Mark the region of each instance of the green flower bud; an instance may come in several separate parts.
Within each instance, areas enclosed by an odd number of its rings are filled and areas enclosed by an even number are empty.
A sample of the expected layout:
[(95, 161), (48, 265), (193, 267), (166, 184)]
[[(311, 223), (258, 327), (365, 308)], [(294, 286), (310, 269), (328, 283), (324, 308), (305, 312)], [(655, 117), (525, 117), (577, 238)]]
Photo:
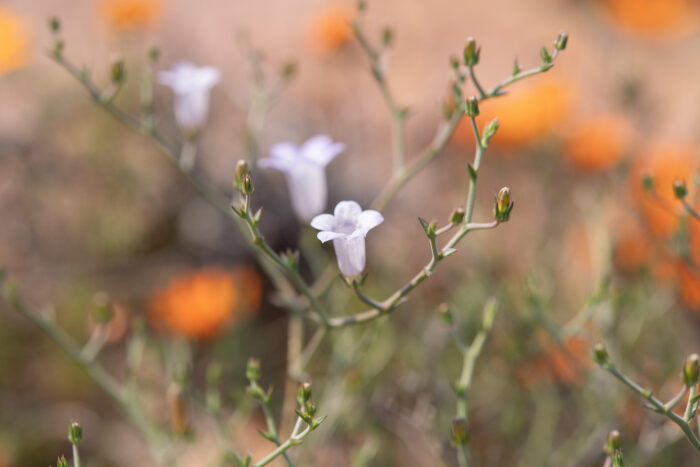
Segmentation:
[(443, 303), (438, 306), (437, 310), (440, 317), (444, 323), (448, 325), (452, 325), (454, 321), (453, 316), (449, 307), (448, 303)]
[(466, 446), (469, 441), (469, 434), (468, 423), (465, 417), (455, 417), (452, 422), (452, 439), (453, 443), (457, 446)]
[(604, 344), (598, 343), (594, 346), (593, 353), (594, 359), (597, 364), (602, 365), (608, 363), (608, 354), (607, 349)]
[(490, 141), (497, 131), (499, 127), (500, 121), (496, 116), (492, 121), (488, 123), (484, 129), (483, 133), (482, 142), (482, 146), (486, 147), (489, 145)]
[(260, 377), (260, 364), (259, 360), (251, 357), (248, 361), (246, 371), (246, 376), (249, 381), (253, 382), (257, 381)]
[(110, 302), (109, 297), (105, 292), (97, 292), (93, 297), (93, 303), (95, 304), (95, 308), (93, 312), (93, 316), (96, 322), (104, 324), (109, 322), (113, 317), (113, 311), (112, 306)]
[(470, 96), (466, 101), (465, 111), (466, 115), (471, 117), (475, 117), (479, 115), (479, 103), (478, 98), (474, 96)]
[(60, 20), (59, 18), (54, 16), (55, 17), (51, 17), (49, 21), (49, 25), (51, 32), (55, 34), (59, 32), (60, 30), (61, 25)]
[(514, 203), (511, 199), (511, 193), (508, 187), (501, 188), (496, 196), (494, 206), (494, 213), (495, 219), (499, 222), (507, 222), (514, 205)]
[(464, 50), (464, 62), (467, 67), (472, 67), (478, 64), (479, 60), (480, 53), (480, 49), (477, 45), (473, 37), (468, 37), (466, 43)]
[(604, 450), (608, 455), (613, 456), (616, 452), (620, 450), (620, 434), (618, 430), (612, 430), (609, 434), (607, 438), (605, 443)]
[(306, 402), (310, 400), (312, 393), (312, 386), (310, 381), (306, 381), (299, 387), (297, 399), (299, 403), (299, 405), (303, 407), (306, 403)]
[(557, 36), (554, 42), (554, 48), (560, 51), (565, 49), (567, 45), (568, 39), (568, 35), (566, 32), (562, 31)]
[(56, 467), (68, 467), (68, 463), (65, 457), (63, 455), (58, 458), (56, 463)]
[(700, 358), (697, 353), (693, 353), (687, 357), (683, 370), (683, 379), (687, 387), (691, 387), (697, 384), (700, 374)]
[(69, 426), (68, 439), (73, 445), (77, 445), (82, 439), (83, 433), (82, 426), (77, 422), (72, 422)]
[(552, 64), (552, 58), (546, 47), (543, 46), (540, 51), (540, 58), (541, 56), (542, 65), (547, 66)]
[(683, 199), (687, 196), (687, 192), (688, 193), (686, 184), (683, 180), (677, 179), (675, 179), (673, 183), (673, 188), (674, 194), (677, 199)]
[(110, 76), (112, 83), (117, 84), (122, 84), (126, 78), (126, 74), (124, 62), (120, 57), (117, 56), (112, 59), (110, 67)]
[(234, 188), (238, 190), (242, 190), (244, 178), (250, 172), (248, 164), (245, 160), (239, 160), (236, 165), (234, 181)]
[(459, 207), (454, 210), (451, 215), (449, 220), (451, 224), (456, 225), (461, 224), (463, 221), (465, 217), (465, 209), (461, 207)]
[(248, 195), (252, 193), (253, 193), (254, 189), (251, 175), (248, 173), (243, 177), (242, 188), (241, 186), (241, 191), (244, 195)]

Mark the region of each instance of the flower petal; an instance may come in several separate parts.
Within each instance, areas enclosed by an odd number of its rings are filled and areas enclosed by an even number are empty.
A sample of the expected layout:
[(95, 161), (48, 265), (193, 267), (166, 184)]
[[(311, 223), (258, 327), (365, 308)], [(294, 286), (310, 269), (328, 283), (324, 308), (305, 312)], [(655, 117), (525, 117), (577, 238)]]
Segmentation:
[(354, 201), (341, 201), (335, 206), (334, 213), (337, 223), (341, 223), (350, 222), (355, 223), (358, 216), (362, 213), (362, 209), (358, 203)]
[(311, 220), (310, 225), (314, 228), (318, 230), (333, 231), (335, 224), (335, 219), (333, 215), (325, 213), (326, 214), (320, 214), (316, 216)]
[(345, 150), (345, 145), (338, 142), (334, 143), (331, 138), (326, 135), (317, 135), (306, 141), (300, 148), (300, 154), (308, 161), (324, 167), (334, 159), (339, 154)]
[(365, 236), (368, 231), (382, 223), (384, 220), (383, 216), (376, 210), (365, 210), (360, 213), (357, 219), (357, 224), (358, 228), (362, 229)]
[(327, 231), (320, 231), (322, 232), (318, 232), (317, 237), (320, 241), (324, 243), (330, 240), (334, 240), (336, 239), (345, 237), (345, 234)]

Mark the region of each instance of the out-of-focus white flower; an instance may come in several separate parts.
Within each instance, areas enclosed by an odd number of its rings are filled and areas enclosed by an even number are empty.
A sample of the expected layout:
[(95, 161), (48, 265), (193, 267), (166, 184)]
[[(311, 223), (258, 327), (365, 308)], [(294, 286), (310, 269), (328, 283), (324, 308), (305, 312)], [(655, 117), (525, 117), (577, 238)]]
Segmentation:
[(213, 67), (199, 67), (189, 62), (178, 62), (169, 71), (159, 71), (158, 76), (159, 83), (171, 87), (175, 94), (175, 117), (180, 127), (186, 131), (196, 131), (204, 124), (209, 110), (209, 96), (212, 87), (217, 84), (220, 78), (220, 71)]
[(285, 172), (293, 208), (298, 218), (307, 221), (325, 209), (327, 200), (327, 186), (325, 168), (345, 147), (344, 143), (333, 142), (331, 138), (325, 135), (317, 135), (308, 140), (300, 146), (287, 142), (275, 144), (270, 151), (270, 158), (261, 159), (257, 165), (264, 168), (272, 168)]
[(310, 225), (319, 230), (317, 237), (324, 243), (329, 240), (333, 240), (339, 268), (345, 277), (352, 277), (360, 275), (365, 267), (365, 237), (370, 230), (383, 222), (383, 216), (375, 210), (362, 210), (359, 204), (354, 201), (341, 201), (336, 206), (333, 214), (320, 214), (313, 218)]

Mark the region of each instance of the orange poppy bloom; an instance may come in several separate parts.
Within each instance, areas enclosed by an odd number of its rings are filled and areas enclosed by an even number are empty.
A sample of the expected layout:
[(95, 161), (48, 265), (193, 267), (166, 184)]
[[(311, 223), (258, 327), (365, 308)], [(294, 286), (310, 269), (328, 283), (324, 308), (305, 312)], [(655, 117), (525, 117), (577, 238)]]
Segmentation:
[[(486, 100), (480, 104), (480, 114), (477, 118), (480, 128), (498, 116), (500, 123), (498, 129), (490, 144), (508, 149), (523, 147), (550, 137), (569, 113), (574, 99), (574, 90), (571, 83), (560, 78), (549, 77), (522, 83), (511, 89), (505, 95)], [(474, 137), (471, 122), (465, 117), (456, 129), (453, 138), (456, 143), (473, 145)]]
[(636, 34), (649, 37), (672, 36), (683, 36), (695, 31), (700, 23), (699, 18), (700, 9), (696, 1), (692, 0), (603, 0), (603, 6), (609, 16), (620, 28)]
[(628, 121), (621, 115), (609, 113), (603, 113), (591, 117), (575, 126), (564, 140), (563, 149), (564, 155), (573, 166), (584, 171), (604, 171), (616, 166), (628, 150), (632, 141), (632, 128)]
[(163, 7), (163, 0), (102, 0), (101, 7), (101, 13), (104, 19), (109, 23), (112, 28), (119, 30), (146, 28), (154, 25), (161, 15)]
[(318, 54), (325, 54), (336, 51), (353, 38), (354, 34), (352, 29), (351, 24), (356, 14), (354, 9), (350, 6), (346, 4), (331, 4), (315, 13), (308, 23), (307, 29), (308, 39), (311, 49)]
[(29, 58), (29, 33), (28, 28), (24, 20), (8, 8), (2, 7), (0, 10), (0, 75), (25, 66)]
[(261, 294), (261, 285), (259, 277), (249, 269), (239, 269), (232, 272), (216, 267), (210, 267), (175, 278), (167, 287), (155, 294), (150, 304), (149, 317), (152, 324), (159, 330), (191, 338), (211, 338), (219, 333), (240, 315), (257, 311)]
[[(637, 203), (645, 220), (648, 224), (651, 233), (657, 238), (667, 238), (674, 234), (678, 229), (680, 218), (678, 214), (682, 208), (681, 202), (674, 197), (673, 182), (677, 179), (689, 181), (698, 168), (698, 160), (696, 154), (696, 149), (690, 146), (676, 145), (654, 145), (640, 155), (637, 162), (631, 171), (631, 188), (633, 200)], [(642, 185), (642, 181), (645, 176), (650, 176), (653, 181), (653, 192), (649, 193)], [(693, 196), (693, 183), (688, 183), (689, 197)]]

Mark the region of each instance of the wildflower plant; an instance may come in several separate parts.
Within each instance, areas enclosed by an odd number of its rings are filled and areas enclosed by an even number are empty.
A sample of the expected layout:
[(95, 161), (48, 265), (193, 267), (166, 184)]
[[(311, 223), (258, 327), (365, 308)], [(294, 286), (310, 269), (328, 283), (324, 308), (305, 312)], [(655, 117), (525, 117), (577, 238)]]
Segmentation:
[[(236, 164), (235, 172), (230, 174), (234, 190), (223, 190), (195, 166), (196, 142), (206, 125), (211, 89), (222, 79), (218, 69), (180, 62), (170, 70), (159, 70), (157, 50), (148, 52), (148, 64), (141, 77), (141, 113), (133, 114), (116, 104), (114, 97), (130, 78), (124, 61), (116, 58), (110, 65), (110, 82), (103, 88), (94, 81), (89, 70), (69, 61), (58, 20), (50, 22), (54, 40), (48, 56), (82, 85), (95, 103), (132, 130), (148, 137), (200, 195), (231, 222), (246, 240), (250, 251), (276, 292), (269, 298), (288, 312), (286, 377), (280, 391), (264, 386), (260, 361), (251, 357), (245, 370), (247, 400), (259, 408), (231, 409), (225, 403), (221, 363), (212, 363), (206, 373), (206, 391), (203, 404), (188, 403), (197, 396), (192, 386), (192, 360), (190, 344), (174, 340), (168, 348), (166, 403), (169, 413), (169, 428), (151, 418), (136, 390), (140, 382), (134, 380), (146, 346), (144, 333), (135, 333), (127, 349), (125, 381), (108, 371), (98, 359), (104, 340), (96, 338), (83, 346), (61, 328), (53, 318), (30, 309), (14, 284), (2, 276), (3, 300), (60, 345), (115, 402), (144, 437), (158, 463), (175, 466), (183, 449), (182, 439), (197, 435), (194, 412), (202, 408), (215, 423), (221, 465), (264, 466), (276, 460), (292, 467), (303, 457), (301, 445), (332, 436), (338, 423), (337, 397), (343, 386), (310, 369), (312, 360), (319, 359), (325, 345), (337, 359), (329, 365), (347, 373), (338, 379), (351, 380), (349, 367), (363, 367), (351, 349), (361, 347), (367, 330), (382, 329), (380, 319), (412, 306), (407, 301), (447, 258), (456, 254), (470, 232), (494, 230), (518, 215), (513, 203), (517, 194), (505, 185), (487, 201), (489, 218), (477, 219), (477, 184), (492, 141), (499, 131), (500, 121), (496, 116), (479, 126), (480, 109), (484, 102), (505, 94), (511, 84), (550, 71), (569, 40), (566, 33), (557, 34), (551, 46), (541, 48), (536, 66), (522, 69), (517, 60), (509, 76), (489, 87), (478, 78), (478, 66), (485, 53), (475, 38), (469, 37), (460, 54), (445, 67), (453, 79), (443, 116), (427, 146), (410, 155), (406, 144), (406, 121), (412, 113), (397, 100), (390, 85), (387, 55), (395, 42), (392, 29), (384, 29), (377, 44), (370, 39), (362, 22), (366, 4), (361, 1), (349, 27), (369, 64), (370, 72), (391, 117), (391, 174), (366, 209), (353, 200), (340, 201), (329, 214), (326, 168), (341, 152), (350, 161), (352, 148), (325, 135), (316, 135), (300, 145), (280, 141), (262, 158), (260, 133), (271, 101), (261, 78), (255, 80), (257, 103), (246, 137), (248, 156)], [(473, 158), (462, 166), (463, 195), (446, 219), (434, 220), (430, 212), (416, 220), (415, 230), (425, 236), (425, 264), (382, 299), (373, 298), (375, 280), (384, 258), (367, 259), (366, 238), (371, 229), (388, 226), (383, 216), (399, 192), (441, 154), (460, 124), (470, 129), (473, 139)], [(483, 310), (475, 329), (467, 333), (464, 323), (473, 318), (457, 306), (436, 305), (461, 364), (461, 371), (453, 377), (441, 375), (441, 379), (451, 380), (453, 406), (438, 420), (452, 420), (438, 429), (440, 439), (454, 447), (446, 457), (462, 466), (477, 465), (470, 441), (476, 436), (469, 404), (477, 362), (489, 343), (500, 299), (488, 297), (477, 305)], [(267, 215), (257, 195), (266, 188), (256, 176), (258, 170), (275, 169), (285, 174), (291, 207), (303, 228), (315, 228), (318, 241), (333, 243), (336, 263), (321, 250), (303, 246), (280, 253), (266, 238), (262, 218)], [(692, 427), (698, 412), (698, 355), (690, 355), (683, 368), (683, 390), (666, 404), (619, 371), (602, 347), (595, 348), (595, 361), (649, 403), (651, 409), (673, 421), (699, 452), (700, 442)], [(220, 309), (201, 309), (200, 329), (179, 330), (186, 338), (212, 337), (229, 318), (234, 292), (226, 276), (208, 293), (220, 295)], [(175, 95), (175, 120), (182, 131), (183, 141), (170, 141), (159, 129), (154, 107), (154, 82), (170, 87)], [(258, 432), (267, 443), (268, 452), (254, 458), (235, 438), (232, 426), (237, 418), (261, 412), (265, 427)], [(582, 330), (607, 289), (603, 285), (576, 316), (563, 326), (552, 322), (541, 311), (537, 317), (559, 345)], [(605, 447), (608, 465), (623, 465), (619, 433), (612, 432)], [(176, 329), (193, 307), (166, 293), (177, 316)], [(687, 201), (688, 187), (678, 183), (673, 190), (691, 216), (700, 218)], [(79, 465), (78, 445), (83, 434), (78, 424), (71, 425), (74, 465)], [(683, 417), (672, 411), (687, 394), (687, 405)], [(318, 254), (326, 268), (306, 268)], [(195, 299), (200, 289), (188, 283), (183, 286)], [(537, 311), (542, 304), (533, 295), (527, 303)], [(353, 299), (365, 308), (357, 313), (348, 303)], [(259, 72), (258, 54), (252, 54), (255, 70)], [(345, 348), (337, 343), (358, 340)], [(275, 397), (283, 399), (278, 408)]]

